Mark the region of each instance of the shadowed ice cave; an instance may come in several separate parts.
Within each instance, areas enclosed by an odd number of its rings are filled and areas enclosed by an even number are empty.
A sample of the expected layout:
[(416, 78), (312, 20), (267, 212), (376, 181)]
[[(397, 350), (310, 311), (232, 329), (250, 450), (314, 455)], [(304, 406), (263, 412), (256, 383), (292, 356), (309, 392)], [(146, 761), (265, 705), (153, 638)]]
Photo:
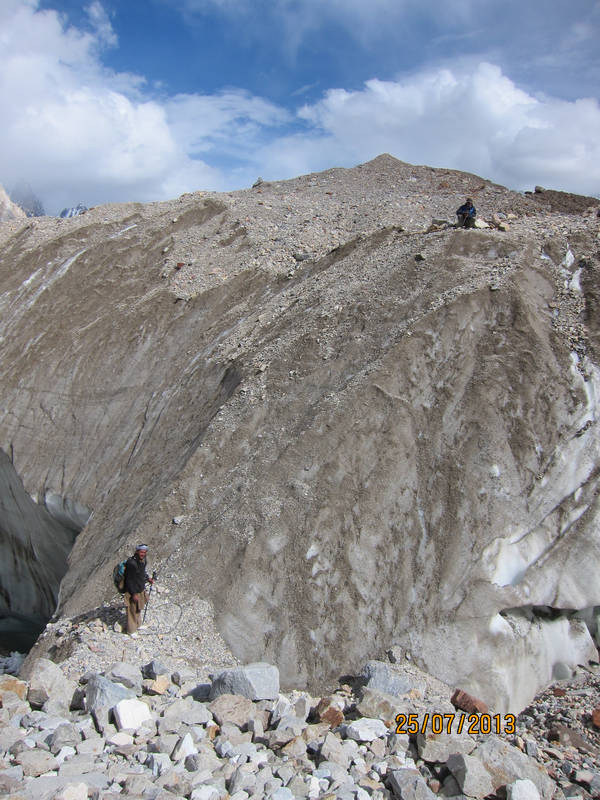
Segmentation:
[(89, 518), (89, 511), (82, 506), (52, 493), (46, 495), (44, 505), (36, 503), (25, 491), (22, 483), (6, 453), (0, 449), (0, 652), (6, 653), (15, 650), (22, 652), (29, 650), (56, 609), (60, 582), (67, 569), (67, 560), (76, 537)]

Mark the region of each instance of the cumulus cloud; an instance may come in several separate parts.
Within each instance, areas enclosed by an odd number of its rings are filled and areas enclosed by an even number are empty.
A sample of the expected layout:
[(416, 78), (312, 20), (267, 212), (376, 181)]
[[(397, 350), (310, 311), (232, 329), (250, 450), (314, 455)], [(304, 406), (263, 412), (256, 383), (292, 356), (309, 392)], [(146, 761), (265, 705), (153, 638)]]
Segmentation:
[(4, 122), (0, 129), (0, 180), (9, 189), (20, 180), (27, 180), (41, 197), (47, 209), (55, 214), (63, 206), (85, 201), (88, 205), (118, 200), (156, 200), (198, 188), (229, 189), (228, 178), (222, 170), (196, 156), (204, 152), (232, 152), (236, 140), (260, 143), (271, 125), (277, 125), (286, 118), (286, 112), (261, 99), (237, 90), (210, 96), (193, 95), (162, 99), (149, 96), (142, 77), (104, 69), (101, 59), (103, 48), (116, 45), (116, 37), (101, 3), (95, 1), (87, 8), (91, 26), (87, 31), (71, 27), (54, 10), (39, 11), (37, 0), (4, 0), (0, 10), (0, 111)]
[(305, 171), (366, 160), (386, 151), (405, 161), (470, 171), (517, 189), (528, 189), (538, 183), (587, 194), (598, 194), (600, 190), (600, 107), (595, 99), (583, 99), (572, 102), (550, 98), (536, 98), (521, 90), (494, 65), (483, 63), (468, 69), (444, 69), (418, 74), (405, 81), (369, 80), (361, 90), (331, 89), (318, 102), (301, 108), (298, 115), (308, 124), (303, 136), (286, 137), (274, 143), (262, 156), (272, 164), (271, 172), (277, 173), (278, 169)]
[(250, 185), (259, 174), (266, 179), (279, 179), (334, 166), (352, 166), (386, 151), (409, 162), (467, 170), (515, 188), (530, 188), (536, 184), (589, 194), (600, 193), (600, 109), (595, 99), (563, 100), (531, 94), (516, 86), (498, 65), (464, 61), (386, 81), (373, 78), (358, 89), (331, 88), (313, 103), (287, 109), (238, 87), (211, 94), (153, 95), (142, 76), (110, 71), (101, 62), (105, 48), (119, 46), (109, 18), (98, 0), (89, 5), (87, 28), (73, 28), (55, 11), (40, 11), (37, 0), (2, 0), (0, 7), (0, 114), (0, 180), (9, 190), (18, 180), (28, 180), (51, 214), (80, 201), (89, 205), (112, 201), (164, 199), (198, 189), (228, 190)]

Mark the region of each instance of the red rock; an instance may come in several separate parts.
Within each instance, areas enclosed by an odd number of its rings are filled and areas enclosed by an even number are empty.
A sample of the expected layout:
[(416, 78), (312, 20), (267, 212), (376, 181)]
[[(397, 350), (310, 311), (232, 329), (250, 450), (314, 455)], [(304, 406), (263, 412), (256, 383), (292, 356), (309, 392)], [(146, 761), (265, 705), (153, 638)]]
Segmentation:
[(484, 702), (462, 690), (456, 689), (453, 694), (451, 700), (452, 704), (457, 708), (469, 713), (488, 713), (489, 711), (488, 707)]
[(554, 687), (552, 690), (553, 695), (557, 697), (563, 697), (567, 694), (566, 690), (558, 687)]
[(600, 707), (596, 707), (592, 712), (592, 722), (595, 728), (600, 728)]
[(333, 728), (342, 724), (344, 720), (344, 714), (340, 707), (340, 701), (330, 697), (321, 698), (316, 710), (318, 717), (320, 721), (328, 724)]

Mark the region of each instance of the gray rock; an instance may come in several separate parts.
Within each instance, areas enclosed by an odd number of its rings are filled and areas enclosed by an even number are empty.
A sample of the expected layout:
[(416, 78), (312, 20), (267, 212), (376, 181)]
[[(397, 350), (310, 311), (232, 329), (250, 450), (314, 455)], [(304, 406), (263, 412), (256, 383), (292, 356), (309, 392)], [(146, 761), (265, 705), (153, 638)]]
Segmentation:
[(88, 788), (86, 783), (82, 782), (73, 782), (65, 786), (55, 794), (53, 800), (87, 800), (88, 794)]
[(76, 777), (80, 775), (100, 771), (101, 762), (92, 755), (77, 755), (59, 765), (59, 777)]
[(136, 695), (134, 691), (120, 684), (112, 682), (109, 679), (98, 674), (94, 674), (89, 679), (86, 685), (86, 707), (89, 712), (95, 711), (101, 708), (111, 709), (120, 701), (127, 698), (135, 698)]
[(362, 696), (357, 705), (357, 709), (362, 716), (370, 718), (376, 718), (391, 723), (395, 720), (396, 715), (405, 709), (399, 707), (398, 699), (395, 696), (379, 690), (366, 687), (362, 691)]
[(475, 748), (476, 744), (475, 740), (464, 731), (459, 734), (455, 732), (449, 734), (445, 731), (439, 734), (432, 733), (429, 727), (425, 734), (421, 733), (417, 734), (416, 741), (419, 755), (424, 761), (445, 763), (450, 755), (458, 753), (465, 754), (470, 754)]
[(142, 673), (144, 678), (154, 680), (162, 675), (171, 675), (169, 670), (159, 659), (154, 659), (150, 662), (142, 667)]
[(322, 745), (321, 746), (321, 756), (323, 760), (331, 761), (341, 766), (345, 769), (349, 768), (350, 758), (347, 752), (342, 745), (341, 741), (331, 732), (326, 735)]
[(393, 696), (400, 696), (409, 692), (414, 686), (413, 681), (405, 675), (401, 675), (392, 670), (390, 666), (384, 662), (373, 660), (366, 663), (361, 671), (359, 676), (370, 689), (375, 689), (384, 692)]
[(72, 778), (61, 778), (58, 776), (42, 776), (30, 780), (27, 784), (25, 792), (25, 797), (29, 800), (52, 800), (56, 793), (60, 791), (73, 782)]
[(87, 739), (78, 743), (76, 746), (77, 753), (81, 755), (99, 755), (104, 751), (105, 743), (105, 739), (100, 736)]
[(48, 743), (51, 752), (56, 755), (63, 747), (68, 746), (76, 747), (81, 741), (81, 734), (74, 724), (67, 723), (63, 723), (56, 728), (52, 734)]
[(32, 707), (40, 708), (49, 713), (55, 713), (68, 712), (76, 688), (74, 683), (67, 679), (58, 665), (48, 659), (40, 658), (30, 665), (24, 674), (27, 678), (29, 683), (28, 700)]
[(151, 771), (154, 776), (157, 777), (164, 773), (172, 768), (173, 764), (169, 756), (163, 753), (150, 753), (146, 759), (145, 764)]
[(207, 707), (201, 703), (197, 702), (191, 697), (176, 700), (168, 705), (159, 721), (159, 732), (177, 732), (182, 724), (190, 725), (205, 725), (213, 720), (213, 715)]
[(141, 692), (142, 676), (139, 668), (126, 662), (117, 662), (105, 673), (105, 677), (114, 683), (119, 683), (127, 688), (135, 690), (137, 694)]
[(172, 673), (171, 679), (174, 684), (181, 687), (185, 684), (194, 682), (196, 679), (196, 671), (188, 667), (181, 667)]
[(395, 796), (401, 800), (434, 800), (435, 795), (429, 788), (425, 780), (417, 770), (407, 769), (394, 770), (389, 773), (387, 777), (387, 784)]
[(273, 800), (294, 800), (294, 796), (292, 792), (289, 788), (283, 786), (278, 788), (268, 796)]
[(255, 774), (242, 766), (237, 768), (230, 779), (228, 787), (229, 791), (232, 795), (239, 791), (246, 791), (251, 795), (256, 785), (256, 778)]
[(494, 792), (495, 787), (490, 774), (482, 763), (476, 757), (462, 754), (453, 754), (448, 759), (446, 765), (459, 784), (462, 792), (470, 797), (477, 798), (483, 798)]
[(214, 699), (220, 695), (227, 694), (240, 695), (254, 701), (276, 699), (279, 694), (279, 672), (276, 666), (265, 663), (253, 663), (247, 665), (221, 671), (213, 679), (210, 695), (210, 699)]
[(519, 779), (529, 779), (534, 783), (543, 800), (550, 800), (553, 794), (555, 785), (542, 766), (515, 747), (496, 737), (488, 736), (471, 754), (479, 759), (493, 777), (493, 786), (494, 790), (501, 786), (510, 784)]
[(212, 773), (221, 766), (221, 761), (214, 752), (197, 752), (199, 753), (187, 756), (184, 761), (185, 769), (191, 772), (201, 772), (206, 770)]
[(50, 753), (36, 748), (36, 749), (24, 751), (18, 754), (15, 760), (22, 767), (24, 775), (28, 777), (37, 777), (45, 773), (58, 768), (58, 763), (55, 757)]

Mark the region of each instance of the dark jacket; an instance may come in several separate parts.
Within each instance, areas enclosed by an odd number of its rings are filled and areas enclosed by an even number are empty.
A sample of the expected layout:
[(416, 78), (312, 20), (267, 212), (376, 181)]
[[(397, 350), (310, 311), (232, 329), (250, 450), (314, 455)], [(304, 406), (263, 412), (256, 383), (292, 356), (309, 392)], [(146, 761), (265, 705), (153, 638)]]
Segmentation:
[(457, 215), (466, 215), (472, 217), (476, 217), (476, 210), (474, 206), (470, 204), (465, 203), (458, 208), (456, 212)]
[(135, 554), (126, 561), (124, 579), (125, 591), (131, 594), (136, 594), (144, 591), (146, 582), (150, 580), (146, 570), (146, 564), (138, 559)]

